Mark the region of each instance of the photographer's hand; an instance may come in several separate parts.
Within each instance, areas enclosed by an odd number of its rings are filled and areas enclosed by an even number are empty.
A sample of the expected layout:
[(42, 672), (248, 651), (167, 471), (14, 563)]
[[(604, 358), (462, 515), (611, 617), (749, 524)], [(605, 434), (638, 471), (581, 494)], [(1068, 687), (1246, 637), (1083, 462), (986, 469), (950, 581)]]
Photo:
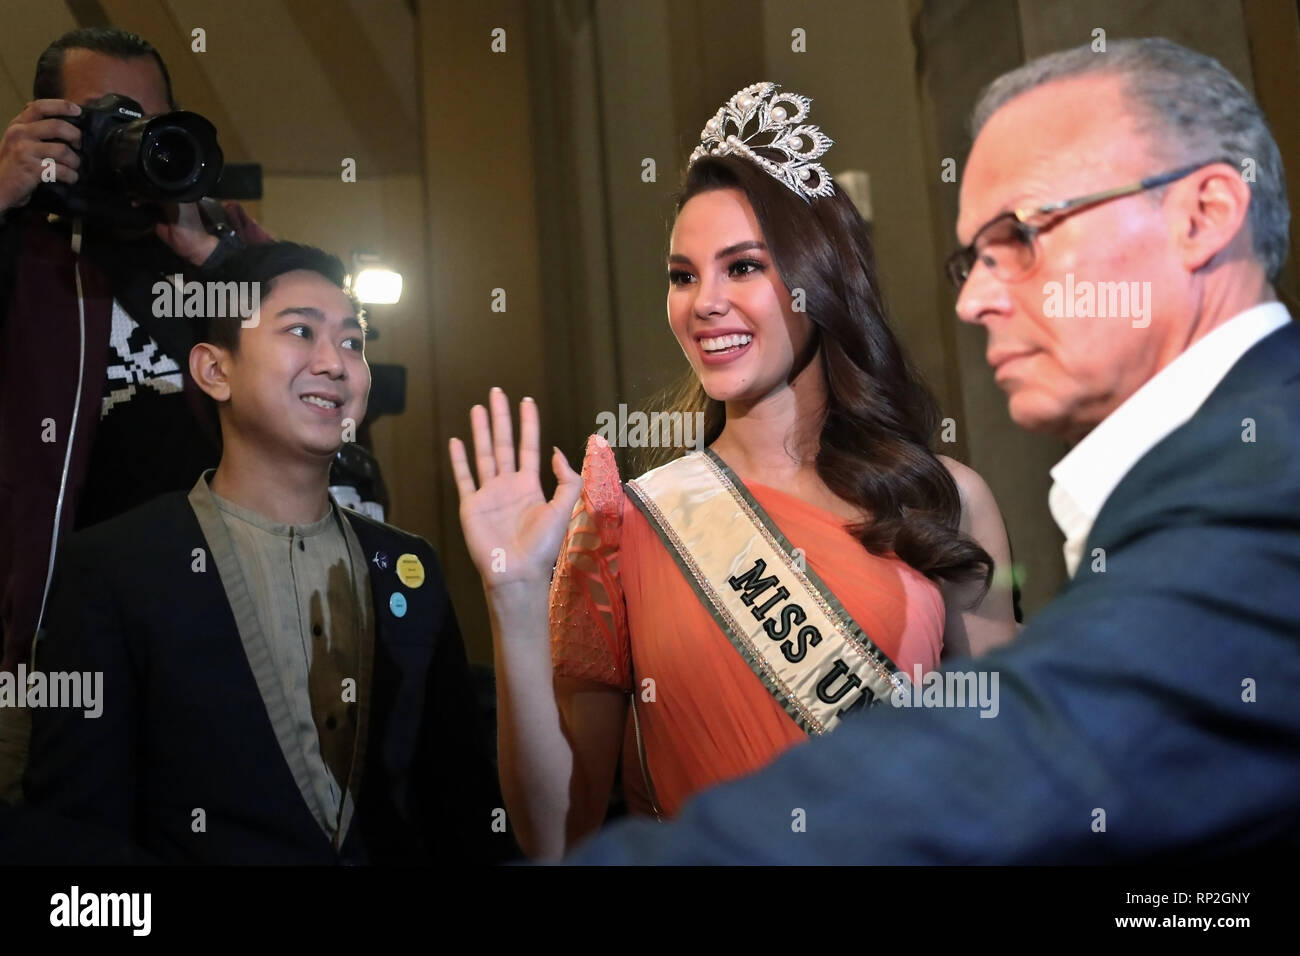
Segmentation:
[(80, 114), (81, 108), (75, 103), (60, 99), (40, 99), (28, 103), (20, 114), (12, 120), (0, 138), (0, 213), (26, 204), (35, 188), (42, 183), (43, 161), (51, 158), (54, 162), (54, 177), (56, 181), (69, 184), (76, 182), (81, 159), (73, 149), (80, 146), (81, 130), (60, 117)]
[(219, 242), (219, 238), (209, 233), (202, 220), (197, 203), (168, 203), (163, 206), (165, 218), (155, 227), (157, 236), (182, 258), (196, 266), (204, 265)]

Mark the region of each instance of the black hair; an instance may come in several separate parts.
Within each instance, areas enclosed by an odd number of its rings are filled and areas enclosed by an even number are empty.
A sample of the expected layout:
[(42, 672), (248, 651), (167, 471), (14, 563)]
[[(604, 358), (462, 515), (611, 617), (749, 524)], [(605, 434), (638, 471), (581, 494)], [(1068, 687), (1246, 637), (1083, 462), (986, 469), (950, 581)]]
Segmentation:
[[(252, 244), (230, 256), (209, 280), (216, 282), (257, 282), (259, 287), (259, 298), (263, 300), (270, 295), (274, 280), (284, 274), (296, 271), (309, 271), (318, 274), (343, 291), (354, 309), (364, 331), (366, 327), (364, 312), (358, 299), (346, 286), (346, 271), (341, 261), (335, 256), (318, 248), (287, 241), (272, 241)], [(199, 316), (196, 341), (220, 346), (232, 352), (237, 352), (242, 319), (239, 315), (206, 315)]]
[(154, 46), (136, 34), (114, 27), (88, 27), (69, 31), (50, 44), (38, 58), (33, 85), (34, 99), (62, 98), (64, 94), (63, 73), (64, 52), (69, 49), (84, 49), (125, 60), (152, 55), (159, 68), (165, 84), (167, 103), (170, 109), (175, 109), (170, 76), (162, 57)]

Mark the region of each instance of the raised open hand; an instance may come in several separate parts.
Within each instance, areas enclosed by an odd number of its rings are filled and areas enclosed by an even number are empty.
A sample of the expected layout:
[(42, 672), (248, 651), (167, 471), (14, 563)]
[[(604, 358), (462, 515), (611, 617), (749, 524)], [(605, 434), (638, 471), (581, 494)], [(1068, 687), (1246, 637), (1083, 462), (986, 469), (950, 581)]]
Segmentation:
[(558, 449), (553, 450), (551, 465), (559, 484), (550, 502), (543, 497), (539, 476), (539, 412), (533, 399), (525, 398), (520, 404), (521, 430), (519, 448), (519, 464), (516, 468), (511, 415), (506, 394), (495, 387), (489, 396), (490, 411), (477, 404), (469, 412), (479, 487), (470, 472), (465, 446), (458, 437), (450, 440), (449, 453), (460, 502), (460, 519), (471, 557), (488, 589), (513, 582), (548, 583), (572, 510), (581, 492), (581, 479)]

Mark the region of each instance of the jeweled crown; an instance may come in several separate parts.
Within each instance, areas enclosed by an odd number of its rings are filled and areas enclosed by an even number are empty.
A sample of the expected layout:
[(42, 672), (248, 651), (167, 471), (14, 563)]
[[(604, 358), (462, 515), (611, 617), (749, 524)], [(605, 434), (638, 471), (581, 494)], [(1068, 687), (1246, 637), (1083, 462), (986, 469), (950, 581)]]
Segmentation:
[(691, 155), (689, 165), (706, 156), (740, 155), (755, 163), (807, 201), (814, 197), (825, 197), (835, 194), (832, 180), (823, 167), (816, 162), (834, 142), (814, 125), (800, 125), (807, 117), (811, 99), (802, 95), (780, 92), (777, 83), (761, 82), (746, 87), (732, 96), (706, 124), (701, 133), (701, 142)]

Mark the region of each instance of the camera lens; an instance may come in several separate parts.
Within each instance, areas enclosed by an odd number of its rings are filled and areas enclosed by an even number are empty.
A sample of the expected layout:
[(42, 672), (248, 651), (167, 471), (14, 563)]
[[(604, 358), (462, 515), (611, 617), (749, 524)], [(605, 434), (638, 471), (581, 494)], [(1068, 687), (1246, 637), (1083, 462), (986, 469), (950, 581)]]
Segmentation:
[(197, 114), (184, 111), (174, 111), (151, 119), (142, 119), (119, 126), (103, 137), (95, 165), (105, 171), (116, 189), (122, 190), (132, 199), (151, 202), (192, 202), (207, 194), (220, 178), (223, 158), (212, 124)]
[(197, 176), (201, 168), (197, 143), (188, 131), (175, 127), (163, 127), (153, 136), (141, 158), (145, 174), (162, 189), (182, 188), (190, 184)]

